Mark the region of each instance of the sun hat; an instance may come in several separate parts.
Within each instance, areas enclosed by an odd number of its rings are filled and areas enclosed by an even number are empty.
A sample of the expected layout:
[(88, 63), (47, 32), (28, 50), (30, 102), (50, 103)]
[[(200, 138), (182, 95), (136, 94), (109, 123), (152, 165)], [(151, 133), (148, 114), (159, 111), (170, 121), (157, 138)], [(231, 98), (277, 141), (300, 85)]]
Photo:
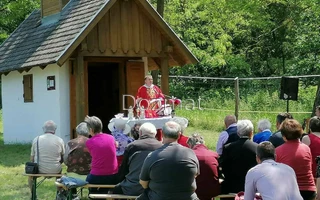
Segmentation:
[(173, 121), (179, 124), (180, 125), (182, 130), (181, 129), (182, 133), (188, 126), (188, 120), (186, 118), (182, 117), (174, 117), (172, 118), (168, 121)]
[(119, 131), (123, 131), (121, 132), (124, 132), (122, 133), (128, 135), (131, 130), (131, 128), (127, 122), (129, 121), (122, 118), (115, 118), (111, 120), (110, 121), (108, 125), (108, 129), (112, 132), (116, 130)]

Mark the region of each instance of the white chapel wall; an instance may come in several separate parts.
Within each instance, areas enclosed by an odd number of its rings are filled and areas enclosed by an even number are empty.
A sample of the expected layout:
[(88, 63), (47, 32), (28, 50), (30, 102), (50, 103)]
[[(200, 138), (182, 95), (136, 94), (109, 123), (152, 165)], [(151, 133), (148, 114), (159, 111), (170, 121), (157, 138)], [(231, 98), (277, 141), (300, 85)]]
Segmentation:
[[(68, 67), (64, 65), (62, 67), (52, 64), (43, 69), (39, 67), (33, 67), (30, 71), (21, 73), (17, 71), (10, 72), (7, 76), (2, 75), (2, 96), (3, 116), (2, 114), (3, 122), (4, 140), (5, 144), (12, 143), (27, 143), (32, 141), (37, 136), (43, 133), (42, 128), (45, 121), (52, 120), (58, 125), (56, 135), (67, 141), (69, 140), (70, 125), (69, 92), (69, 82)], [(23, 76), (28, 74), (33, 74), (33, 102), (24, 103), (23, 95)], [(47, 76), (55, 76), (55, 90), (47, 90)]]

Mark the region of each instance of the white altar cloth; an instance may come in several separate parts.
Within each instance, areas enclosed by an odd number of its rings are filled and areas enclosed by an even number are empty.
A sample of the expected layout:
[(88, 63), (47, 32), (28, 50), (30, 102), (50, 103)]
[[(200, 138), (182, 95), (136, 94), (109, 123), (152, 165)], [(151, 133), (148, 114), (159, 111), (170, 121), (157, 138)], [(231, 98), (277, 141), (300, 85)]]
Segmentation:
[[(121, 119), (128, 121), (127, 123), (132, 127), (137, 123), (142, 123), (140, 124), (147, 122), (149, 122), (153, 124), (156, 128), (157, 129), (162, 129), (162, 128), (166, 122), (167, 122), (173, 117), (169, 116), (165, 116), (167, 117), (150, 118), (140, 119), (134, 119), (130, 120), (126, 117), (124, 117)], [(112, 122), (113, 122), (114, 119), (117, 119), (115, 118), (113, 118), (109, 121)]]

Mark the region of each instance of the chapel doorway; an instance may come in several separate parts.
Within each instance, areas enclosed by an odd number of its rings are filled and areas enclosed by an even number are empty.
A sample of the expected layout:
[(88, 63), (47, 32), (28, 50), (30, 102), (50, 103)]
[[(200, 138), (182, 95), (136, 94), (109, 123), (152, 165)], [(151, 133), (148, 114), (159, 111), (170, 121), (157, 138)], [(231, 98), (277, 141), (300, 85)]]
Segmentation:
[(103, 132), (110, 132), (108, 129), (108, 124), (110, 120), (114, 117), (114, 115), (120, 112), (120, 102), (119, 71), (119, 63), (88, 62), (88, 111), (89, 116), (96, 116), (100, 118), (103, 124)]

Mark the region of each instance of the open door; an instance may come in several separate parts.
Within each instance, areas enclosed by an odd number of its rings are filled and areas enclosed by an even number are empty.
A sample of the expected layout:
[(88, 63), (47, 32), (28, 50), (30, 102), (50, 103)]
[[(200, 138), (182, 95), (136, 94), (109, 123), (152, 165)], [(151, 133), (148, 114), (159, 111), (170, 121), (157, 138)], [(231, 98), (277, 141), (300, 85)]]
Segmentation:
[[(131, 95), (134, 97), (135, 97), (138, 90), (144, 83), (144, 62), (142, 61), (128, 61), (126, 64), (126, 95)], [(134, 106), (134, 102), (135, 103), (133, 99), (129, 97), (127, 97), (126, 96), (125, 101), (126, 108), (129, 108), (129, 106)]]
[(108, 133), (109, 131), (107, 126), (115, 114), (119, 113), (120, 104), (119, 93), (119, 63), (115, 62), (88, 62), (88, 70), (87, 68), (88, 79), (87, 83), (88, 87), (88, 111), (89, 116), (95, 116), (99, 117), (103, 124), (103, 132)]

